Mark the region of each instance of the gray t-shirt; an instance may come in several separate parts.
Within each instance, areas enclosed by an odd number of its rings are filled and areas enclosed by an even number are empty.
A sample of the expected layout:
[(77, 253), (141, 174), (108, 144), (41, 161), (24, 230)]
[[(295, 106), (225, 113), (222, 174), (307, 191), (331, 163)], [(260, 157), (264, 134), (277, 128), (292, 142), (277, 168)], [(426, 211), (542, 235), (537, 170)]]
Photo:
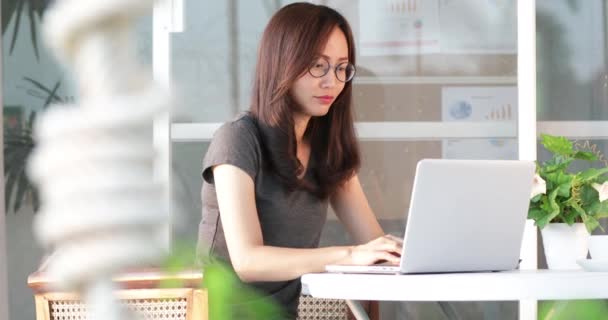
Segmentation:
[[(309, 192), (301, 189), (291, 192), (286, 191), (283, 185), (268, 167), (263, 150), (263, 144), (254, 119), (247, 113), (220, 127), (215, 134), (203, 162), (202, 219), (199, 229), (199, 248), (207, 248), (215, 256), (230, 262), (228, 251), (221, 222), (213, 176), (212, 167), (221, 164), (228, 164), (238, 167), (248, 174), (254, 180), (256, 207), (263, 237), (264, 245), (270, 246), (296, 248), (314, 248), (318, 247), (321, 232), (326, 220), (328, 201), (320, 198)], [(289, 313), (295, 315), (301, 288), (300, 278), (288, 281), (272, 282), (257, 282), (249, 284), (269, 295), (286, 308)], [(304, 178), (315, 184), (311, 169), (315, 167), (312, 156)]]

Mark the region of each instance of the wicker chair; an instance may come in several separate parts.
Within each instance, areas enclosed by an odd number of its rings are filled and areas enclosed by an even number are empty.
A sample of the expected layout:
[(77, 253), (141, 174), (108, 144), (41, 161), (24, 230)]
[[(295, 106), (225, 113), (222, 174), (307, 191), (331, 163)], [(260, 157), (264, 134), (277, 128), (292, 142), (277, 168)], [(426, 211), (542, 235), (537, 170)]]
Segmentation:
[[(202, 277), (200, 272), (185, 272), (170, 276), (154, 270), (148, 270), (129, 273), (115, 278), (115, 282), (121, 289), (116, 291), (116, 297), (127, 309), (139, 315), (141, 319), (168, 320), (208, 320), (207, 299), (207, 290), (196, 288)], [(28, 277), (28, 284), (33, 291), (36, 309), (36, 320), (86, 320), (86, 307), (80, 300), (79, 296), (75, 293), (54, 291), (50, 290), (53, 280), (41, 272), (36, 272)], [(169, 279), (179, 279), (186, 285), (182, 288), (158, 288), (161, 281)]]
[[(298, 320), (354, 320), (355, 318), (344, 300), (332, 299), (326, 299), (314, 298), (310, 296), (302, 295), (298, 307)], [(375, 301), (371, 301), (369, 302), (364, 302), (363, 305), (366, 310), (370, 320), (379, 320), (379, 303)]]
[[(203, 276), (200, 271), (184, 272), (170, 276), (156, 270), (145, 270), (134, 272), (130, 272), (115, 278), (115, 282), (121, 289), (116, 291), (116, 297), (127, 309), (139, 315), (141, 319), (152, 320), (208, 320), (208, 299), (206, 290), (197, 288)], [(28, 277), (28, 285), (33, 290), (36, 310), (36, 320), (86, 320), (86, 307), (75, 293), (55, 291), (51, 290), (53, 281), (42, 272), (36, 272)], [(344, 300), (319, 299), (308, 296), (302, 296), (298, 310), (298, 320), (345, 320), (354, 319)], [(184, 284), (183, 288), (159, 288), (160, 281), (174, 279), (180, 280)], [(372, 303), (367, 308), (371, 319), (378, 319), (378, 303)]]

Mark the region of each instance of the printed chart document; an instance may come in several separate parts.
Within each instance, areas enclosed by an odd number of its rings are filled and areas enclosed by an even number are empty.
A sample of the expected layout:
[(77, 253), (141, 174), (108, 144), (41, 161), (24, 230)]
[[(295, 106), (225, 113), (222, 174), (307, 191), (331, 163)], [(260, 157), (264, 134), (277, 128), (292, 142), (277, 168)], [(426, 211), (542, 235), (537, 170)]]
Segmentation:
[[(516, 127), (517, 111), (517, 87), (513, 86), (495, 87), (442, 87), (442, 120), (446, 122), (456, 121), (471, 122), (496, 122), (509, 123)], [(517, 159), (517, 139), (444, 139), (442, 143), (442, 157), (448, 159), (495, 159), (510, 160)]]
[(517, 18), (516, 1), (510, 0), (359, 0), (359, 47), (362, 56), (410, 55), (440, 53), (449, 54), (515, 54), (517, 50)]

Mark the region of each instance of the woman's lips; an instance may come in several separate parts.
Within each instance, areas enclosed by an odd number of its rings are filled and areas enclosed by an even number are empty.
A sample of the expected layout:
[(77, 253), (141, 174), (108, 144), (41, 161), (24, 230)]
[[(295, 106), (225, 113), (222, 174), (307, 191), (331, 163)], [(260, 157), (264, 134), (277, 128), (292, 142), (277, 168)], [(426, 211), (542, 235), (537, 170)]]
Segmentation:
[(331, 104), (333, 101), (334, 97), (332, 96), (315, 96), (316, 99), (323, 104)]

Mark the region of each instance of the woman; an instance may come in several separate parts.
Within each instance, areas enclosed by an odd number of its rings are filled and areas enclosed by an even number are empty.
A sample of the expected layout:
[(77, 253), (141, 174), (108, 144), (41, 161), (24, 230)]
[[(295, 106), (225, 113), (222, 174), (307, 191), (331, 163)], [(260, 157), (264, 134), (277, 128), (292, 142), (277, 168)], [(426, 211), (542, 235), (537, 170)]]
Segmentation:
[[(371, 265), (379, 261), (399, 262), (400, 240), (385, 235), (367, 202), (356, 173), (360, 165), (360, 158), (354, 130), (351, 101), (355, 54), (352, 32), (345, 18), (331, 8), (307, 3), (295, 3), (282, 8), (272, 17), (263, 34), (259, 49), (250, 112), (223, 126), (216, 132), (203, 162), (203, 219), (200, 229), (200, 242), (210, 247), (213, 254), (230, 262), (239, 278), (270, 295), (295, 315), (301, 287), (299, 277), (305, 273), (322, 272), (327, 264)], [(319, 239), (326, 218), (329, 202), (358, 245), (318, 248)]]

